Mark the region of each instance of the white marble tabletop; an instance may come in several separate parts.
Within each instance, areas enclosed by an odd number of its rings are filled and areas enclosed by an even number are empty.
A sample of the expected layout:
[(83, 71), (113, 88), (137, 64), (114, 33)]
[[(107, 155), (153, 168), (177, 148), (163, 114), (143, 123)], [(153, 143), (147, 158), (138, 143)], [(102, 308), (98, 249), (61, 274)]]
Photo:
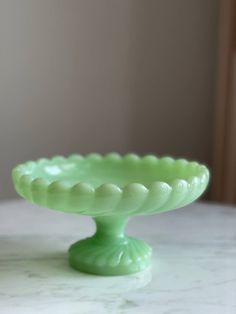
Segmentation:
[(136, 314), (140, 313), (155, 314), (236, 314), (236, 208), (200, 203), (181, 209), (163, 214), (131, 219), (127, 229), (128, 233), (148, 241), (154, 249), (153, 264), (152, 269), (135, 275), (116, 277), (102, 277), (84, 274), (69, 268), (67, 260), (67, 249), (69, 245), (79, 239), (89, 235), (95, 230), (92, 220), (88, 217), (52, 211), (29, 204), (23, 201), (0, 202), (0, 313), (9, 314), (114, 314)]

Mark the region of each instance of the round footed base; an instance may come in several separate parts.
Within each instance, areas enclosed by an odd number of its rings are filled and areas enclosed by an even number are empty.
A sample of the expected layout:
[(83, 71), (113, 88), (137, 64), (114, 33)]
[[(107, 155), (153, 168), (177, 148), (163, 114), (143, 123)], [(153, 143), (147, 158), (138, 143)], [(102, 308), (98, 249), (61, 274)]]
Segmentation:
[(150, 246), (143, 241), (130, 237), (126, 237), (115, 242), (111, 241), (99, 241), (96, 236), (77, 242), (70, 247), (69, 252), (69, 261), (71, 266), (79, 271), (94, 274), (107, 276), (112, 275), (122, 275), (129, 274), (141, 271), (150, 266), (151, 260), (151, 255), (152, 251)]

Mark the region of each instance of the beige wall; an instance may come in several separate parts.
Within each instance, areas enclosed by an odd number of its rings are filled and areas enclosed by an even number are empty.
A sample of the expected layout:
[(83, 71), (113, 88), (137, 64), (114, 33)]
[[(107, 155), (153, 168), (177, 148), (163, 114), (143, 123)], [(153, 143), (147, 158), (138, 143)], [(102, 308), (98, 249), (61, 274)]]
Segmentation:
[(0, 0), (0, 198), (15, 197), (9, 177), (11, 167), (17, 163), (33, 158), (61, 153), (100, 151), (133, 151), (180, 155), (207, 161), (210, 157), (212, 114), (215, 74), (216, 23), (218, 1), (213, 0), (47, 0)]

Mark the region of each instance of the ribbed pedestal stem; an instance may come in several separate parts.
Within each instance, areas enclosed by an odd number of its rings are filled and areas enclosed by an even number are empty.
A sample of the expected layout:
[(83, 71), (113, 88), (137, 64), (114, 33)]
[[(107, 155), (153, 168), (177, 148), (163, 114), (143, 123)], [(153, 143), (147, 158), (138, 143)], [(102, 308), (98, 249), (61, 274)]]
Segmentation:
[(100, 275), (121, 275), (133, 273), (143, 270), (150, 265), (151, 248), (143, 241), (129, 237), (124, 234), (124, 230), (128, 220), (128, 217), (118, 216), (119, 217), (111, 216), (105, 216), (103, 217), (98, 217), (94, 218), (96, 225), (96, 232), (92, 237), (79, 241), (72, 245), (69, 251), (69, 259), (72, 267), (80, 271)]

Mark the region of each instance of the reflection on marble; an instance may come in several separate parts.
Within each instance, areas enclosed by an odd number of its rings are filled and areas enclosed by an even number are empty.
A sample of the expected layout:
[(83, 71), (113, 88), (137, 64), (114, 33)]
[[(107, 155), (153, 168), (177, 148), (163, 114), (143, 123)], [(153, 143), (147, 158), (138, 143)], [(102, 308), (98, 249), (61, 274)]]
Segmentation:
[(98, 313), (111, 314), (115, 313), (124, 314), (150, 313), (167, 314), (180, 314), (219, 313), (236, 314), (236, 209), (228, 207), (221, 207), (216, 205), (196, 204), (187, 208), (159, 215), (135, 218), (130, 223), (128, 227), (128, 233), (146, 240), (154, 247), (153, 268), (141, 273), (118, 277), (100, 277), (77, 272), (69, 267), (66, 252), (69, 245), (79, 239), (92, 233), (94, 227), (90, 218), (50, 211), (28, 204), (22, 201), (2, 203), (0, 209), (0, 313), (15, 314), (83, 314)]

